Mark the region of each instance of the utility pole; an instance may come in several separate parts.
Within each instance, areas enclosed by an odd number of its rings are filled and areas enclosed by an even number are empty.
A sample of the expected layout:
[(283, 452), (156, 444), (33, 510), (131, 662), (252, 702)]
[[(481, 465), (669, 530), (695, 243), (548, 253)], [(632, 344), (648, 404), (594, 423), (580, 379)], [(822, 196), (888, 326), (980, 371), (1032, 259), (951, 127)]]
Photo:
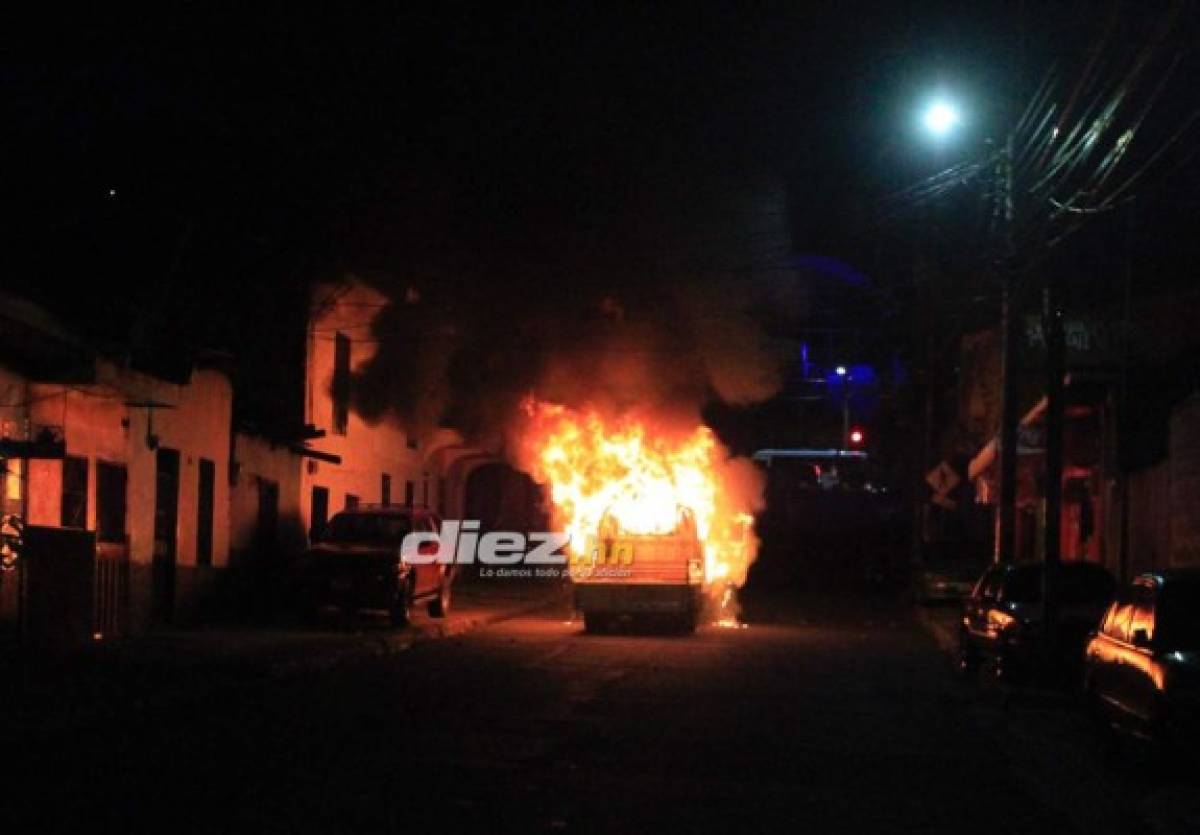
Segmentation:
[(849, 390), (850, 378), (848, 374), (842, 377), (843, 396), (842, 411), (842, 422), (843, 426), (842, 439), (842, 449), (849, 449)]
[(1010, 131), (999, 159), (996, 184), (999, 191), (999, 210), (1003, 225), (1003, 255), (1001, 265), (1002, 293), (1001, 324), (1002, 355), (1001, 372), (1002, 401), (999, 437), (999, 501), (994, 546), (994, 559), (996, 563), (1013, 561), (1015, 554), (1015, 534), (1017, 479), (1019, 320), (1017, 309), (1017, 268), (1014, 240), (1013, 137)]
[(1043, 582), (1043, 617), (1052, 647), (1056, 636), (1057, 614), (1055, 584), (1060, 558), (1060, 541), (1062, 492), (1065, 352), (1060, 280), (1048, 275), (1043, 288), (1043, 325), (1045, 348), (1046, 396), (1047, 400), (1045, 452), (1045, 510), (1043, 556), (1044, 561)]
[[(1117, 439), (1123, 438), (1122, 427), (1129, 425), (1129, 381), (1132, 287), (1136, 201), (1129, 204), (1125, 245), (1123, 317), (1121, 333), (1121, 361), (1120, 384), (1117, 405)], [(1130, 525), (1130, 478), (1124, 468), (1126, 459), (1122, 445), (1118, 439), (1115, 466), (1120, 486), (1120, 496), (1118, 580), (1123, 583), (1129, 579)]]
[(848, 367), (839, 365), (835, 368), (841, 389), (842, 401), (842, 432), (841, 445), (843, 449), (849, 449), (849, 415), (850, 411), (849, 400), (850, 395), (849, 388), (851, 378)]

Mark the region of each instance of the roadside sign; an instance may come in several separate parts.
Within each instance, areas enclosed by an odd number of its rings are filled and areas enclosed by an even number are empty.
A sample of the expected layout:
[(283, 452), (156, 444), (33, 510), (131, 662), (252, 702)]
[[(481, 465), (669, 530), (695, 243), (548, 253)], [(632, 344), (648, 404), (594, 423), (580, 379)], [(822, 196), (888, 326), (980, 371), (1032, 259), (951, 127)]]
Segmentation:
[(961, 478), (947, 462), (943, 461), (926, 474), (925, 480), (933, 492), (931, 500), (934, 504), (953, 510), (958, 504), (949, 497), (950, 492), (961, 483)]

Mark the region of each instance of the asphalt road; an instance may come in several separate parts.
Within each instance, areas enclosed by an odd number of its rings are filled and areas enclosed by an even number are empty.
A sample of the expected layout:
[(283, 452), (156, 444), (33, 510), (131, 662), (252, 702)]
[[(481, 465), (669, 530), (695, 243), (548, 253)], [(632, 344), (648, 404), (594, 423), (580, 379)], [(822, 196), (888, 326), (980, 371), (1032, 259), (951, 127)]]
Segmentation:
[(1056, 772), (1013, 750), (1011, 730), (998, 727), (975, 689), (956, 680), (935, 644), (901, 605), (838, 600), (817, 606), (798, 602), (763, 609), (746, 629), (703, 627), (695, 637), (637, 634), (590, 636), (561, 612), (525, 617), (454, 638), (417, 644), (406, 652), (283, 681), (250, 681), (152, 708), (130, 707), (109, 720), (32, 739), (9, 740), (3, 759), (15, 769), (2, 811), (23, 831), (119, 831), (152, 827), (163, 832), (744, 832), (1138, 832), (1142, 822), (1123, 817), (1102, 774), (1078, 774), (1068, 761)]

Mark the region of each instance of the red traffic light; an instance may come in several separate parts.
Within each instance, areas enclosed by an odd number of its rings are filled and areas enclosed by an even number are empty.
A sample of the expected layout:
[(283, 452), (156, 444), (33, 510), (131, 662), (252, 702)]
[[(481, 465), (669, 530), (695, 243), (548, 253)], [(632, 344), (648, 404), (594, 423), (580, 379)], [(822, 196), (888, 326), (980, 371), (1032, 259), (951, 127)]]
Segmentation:
[(850, 430), (848, 437), (849, 444), (855, 447), (862, 446), (865, 441), (865, 432), (860, 428), (856, 427)]

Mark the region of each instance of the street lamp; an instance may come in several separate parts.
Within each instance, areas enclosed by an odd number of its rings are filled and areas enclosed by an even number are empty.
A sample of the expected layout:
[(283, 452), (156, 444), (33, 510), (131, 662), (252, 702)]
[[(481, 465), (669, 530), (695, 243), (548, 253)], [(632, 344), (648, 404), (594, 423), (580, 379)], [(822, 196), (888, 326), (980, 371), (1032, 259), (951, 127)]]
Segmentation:
[(850, 447), (849, 406), (849, 386), (852, 378), (848, 374), (847, 368), (842, 365), (838, 365), (835, 370), (841, 381), (842, 395), (842, 415), (843, 421), (842, 444), (842, 448), (846, 449)]
[(962, 121), (959, 110), (950, 102), (942, 98), (931, 103), (926, 109), (922, 118), (923, 125), (932, 135), (938, 138), (944, 137), (957, 127)]
[[(927, 318), (924, 337), (925, 364), (927, 369), (924, 397), (924, 425), (921, 440), (920, 462), (923, 469), (933, 463), (935, 443), (937, 341), (935, 322), (934, 289), (929, 282), (921, 281), (921, 298)], [(943, 94), (929, 99), (919, 117), (924, 139), (933, 147), (937, 167), (941, 168), (943, 153), (951, 137), (962, 124), (962, 116), (958, 106)], [(925, 551), (928, 509), (923, 501), (914, 503), (914, 535), (912, 544), (914, 560), (924, 559)], [(928, 208), (926, 247), (936, 248), (937, 235), (932, 209)]]
[[(1004, 248), (1000, 265), (1002, 285), (1001, 322), (1001, 416), (999, 436), (999, 480), (1000, 484), (994, 554), (996, 561), (1012, 560), (1015, 540), (1017, 413), (1016, 369), (1018, 336), (1015, 303), (1015, 257), (1013, 237), (1014, 220), (1013, 147), (1014, 136), (1010, 129), (996, 153), (993, 185), (1002, 222)], [(938, 96), (930, 101), (921, 116), (922, 125), (928, 134), (938, 142), (947, 138), (963, 121), (961, 112), (948, 97)], [(932, 400), (927, 405), (927, 433), (932, 432)], [(926, 460), (932, 455), (932, 438), (927, 435)]]

